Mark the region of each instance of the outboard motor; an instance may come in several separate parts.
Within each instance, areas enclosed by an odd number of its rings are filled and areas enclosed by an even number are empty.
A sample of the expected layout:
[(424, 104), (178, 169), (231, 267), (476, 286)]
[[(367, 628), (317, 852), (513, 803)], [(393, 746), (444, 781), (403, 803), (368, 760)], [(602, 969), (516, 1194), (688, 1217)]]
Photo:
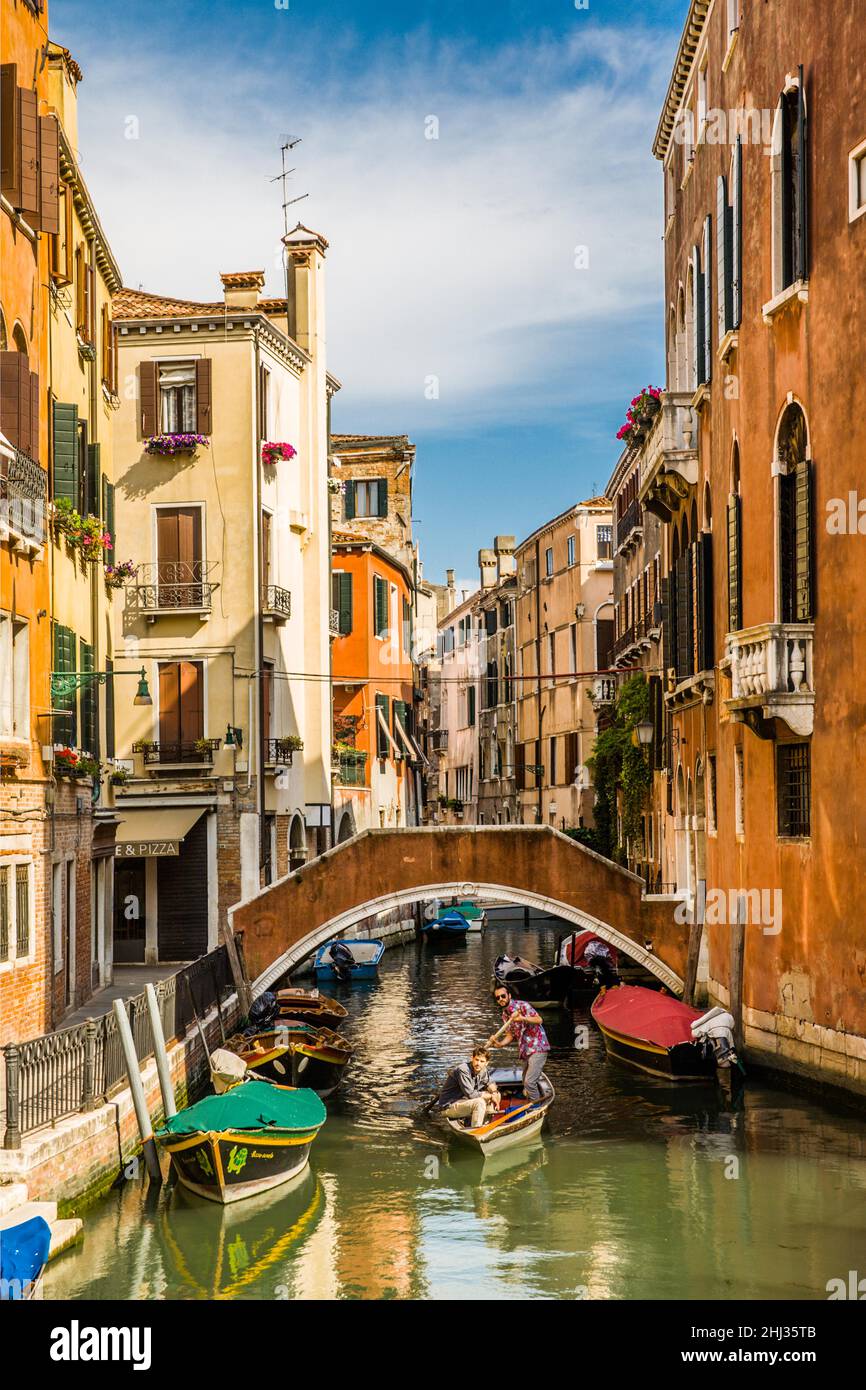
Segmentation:
[(594, 940), (589, 942), (584, 952), (584, 957), (600, 987), (609, 988), (613, 987), (620, 983), (620, 978), (615, 967), (611, 951), (607, 943), (600, 940)]
[(278, 1001), (275, 993), (271, 991), (265, 991), (252, 1002), (249, 1011), (249, 1025), (245, 1031), (247, 1035), (264, 1031), (270, 1028), (277, 1016), (278, 1010)]
[(348, 982), (351, 978), (351, 970), (356, 963), (351, 949), (342, 942), (338, 941), (331, 946), (330, 953), (330, 963), (338, 979), (343, 982)]
[(738, 1064), (738, 1059), (734, 1046), (734, 1034), (735, 1020), (731, 1014), (722, 1007), (716, 1006), (691, 1024), (691, 1032), (695, 1041), (703, 1044), (705, 1051), (711, 1046), (715, 1054), (717, 1066), (721, 1068), (729, 1068)]

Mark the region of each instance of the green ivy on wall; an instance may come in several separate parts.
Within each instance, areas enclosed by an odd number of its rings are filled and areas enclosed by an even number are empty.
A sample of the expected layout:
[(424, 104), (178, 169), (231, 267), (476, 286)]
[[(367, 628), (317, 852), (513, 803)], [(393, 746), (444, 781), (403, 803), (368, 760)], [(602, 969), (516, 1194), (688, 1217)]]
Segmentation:
[[(626, 844), (639, 835), (642, 816), (652, 784), (652, 770), (644, 749), (637, 743), (635, 731), (637, 725), (649, 716), (649, 687), (643, 674), (636, 674), (620, 687), (612, 723), (598, 735), (589, 764), (593, 774), (595, 789), (594, 817), (600, 852), (619, 863), (626, 863)], [(619, 833), (618, 809), (621, 810), (621, 841)]]

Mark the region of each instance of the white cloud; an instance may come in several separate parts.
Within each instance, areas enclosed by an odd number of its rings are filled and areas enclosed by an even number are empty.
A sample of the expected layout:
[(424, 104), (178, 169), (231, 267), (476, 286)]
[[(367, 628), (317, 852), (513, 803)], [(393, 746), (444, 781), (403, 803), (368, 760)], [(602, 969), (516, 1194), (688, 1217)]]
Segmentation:
[[(154, 48), (138, 50), (133, 66), (94, 55), (80, 94), (83, 167), (128, 284), (182, 297), (219, 298), (219, 271), (266, 266), (269, 292), (279, 293), (280, 186), (267, 180), (280, 169), (279, 135), (301, 135), (290, 194), (310, 192), (290, 213), (328, 237), (329, 366), (346, 383), (343, 409), (353, 402), (399, 427), (422, 418), (427, 429), (480, 421), (495, 408), (497, 421), (525, 418), (551, 386), (570, 372), (562, 356), (563, 334), (603, 335), (655, 305), (661, 292), (660, 171), (648, 152), (670, 49), (656, 38), (584, 25), (570, 47), (505, 48), (479, 57), (457, 47), (419, 43), (359, 71), (345, 44), (343, 77), (335, 78), (333, 52), (325, 81), (313, 82), (314, 60), (296, 79), (284, 53), (265, 54), (253, 70), (202, 50), (198, 58), (206, 79), (183, 83)], [(124, 139), (124, 119), (132, 113), (139, 121), (140, 139)], [(424, 139), (426, 116), (439, 117), (439, 140)], [(439, 401), (424, 400), (425, 380), (439, 377)], [(588, 248), (589, 268), (575, 269), (575, 247)]]

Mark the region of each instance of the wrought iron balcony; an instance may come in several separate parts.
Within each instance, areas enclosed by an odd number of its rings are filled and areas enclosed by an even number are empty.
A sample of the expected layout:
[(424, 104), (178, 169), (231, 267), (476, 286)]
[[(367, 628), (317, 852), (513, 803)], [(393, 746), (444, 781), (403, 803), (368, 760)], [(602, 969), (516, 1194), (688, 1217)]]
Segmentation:
[(194, 741), (162, 741), (156, 742), (144, 740), (133, 744), (132, 751), (141, 755), (145, 765), (170, 765), (193, 764), (212, 766), (214, 752), (220, 748), (222, 739), (201, 739)]
[(44, 546), (47, 533), (47, 472), (19, 448), (13, 446), (13, 458), (0, 457), (0, 541), (7, 541), (16, 549), (32, 552)]
[(731, 697), (724, 702), (732, 721), (746, 723), (760, 736), (769, 736), (770, 732), (764, 721), (780, 718), (798, 736), (809, 737), (813, 730), (815, 695), (813, 665), (814, 626), (810, 624), (766, 624), (726, 635), (726, 650), (731, 679)]
[(340, 615), (339, 610), (331, 609), (329, 616), (329, 634), (332, 639), (340, 636)]
[(645, 508), (666, 522), (698, 480), (698, 421), (690, 393), (665, 392), (662, 398), (662, 407), (645, 442), (640, 449), (639, 500)]
[(642, 522), (642, 510), (639, 501), (635, 498), (625, 510), (616, 523), (615, 541), (617, 551), (626, 550), (638, 544), (643, 535)]
[(432, 729), (429, 736), (431, 749), (436, 752), (442, 753), (446, 753), (448, 749), (448, 729)]
[(162, 561), (157, 563), (138, 566), (135, 584), (126, 588), (126, 612), (142, 614), (152, 622), (160, 615), (186, 612), (209, 613), (212, 606), (212, 595), (219, 586), (210, 576), (217, 570), (217, 562)]
[(288, 620), (291, 616), (291, 592), (277, 585), (263, 586), (261, 596), (262, 616), (266, 621), (270, 620), (278, 625)]
[(279, 737), (277, 738), (268, 738), (265, 742), (265, 757), (267, 765), (274, 766), (291, 766), (293, 762), (293, 755), (295, 751), (299, 751), (295, 742), (290, 737)]

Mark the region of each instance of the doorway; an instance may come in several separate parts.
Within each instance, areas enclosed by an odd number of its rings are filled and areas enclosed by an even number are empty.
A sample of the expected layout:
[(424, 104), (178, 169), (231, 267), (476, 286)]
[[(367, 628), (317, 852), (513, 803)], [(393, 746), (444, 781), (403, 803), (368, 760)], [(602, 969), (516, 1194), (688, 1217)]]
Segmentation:
[(145, 962), (146, 913), (146, 861), (142, 859), (130, 859), (115, 863), (114, 960), (120, 963)]

